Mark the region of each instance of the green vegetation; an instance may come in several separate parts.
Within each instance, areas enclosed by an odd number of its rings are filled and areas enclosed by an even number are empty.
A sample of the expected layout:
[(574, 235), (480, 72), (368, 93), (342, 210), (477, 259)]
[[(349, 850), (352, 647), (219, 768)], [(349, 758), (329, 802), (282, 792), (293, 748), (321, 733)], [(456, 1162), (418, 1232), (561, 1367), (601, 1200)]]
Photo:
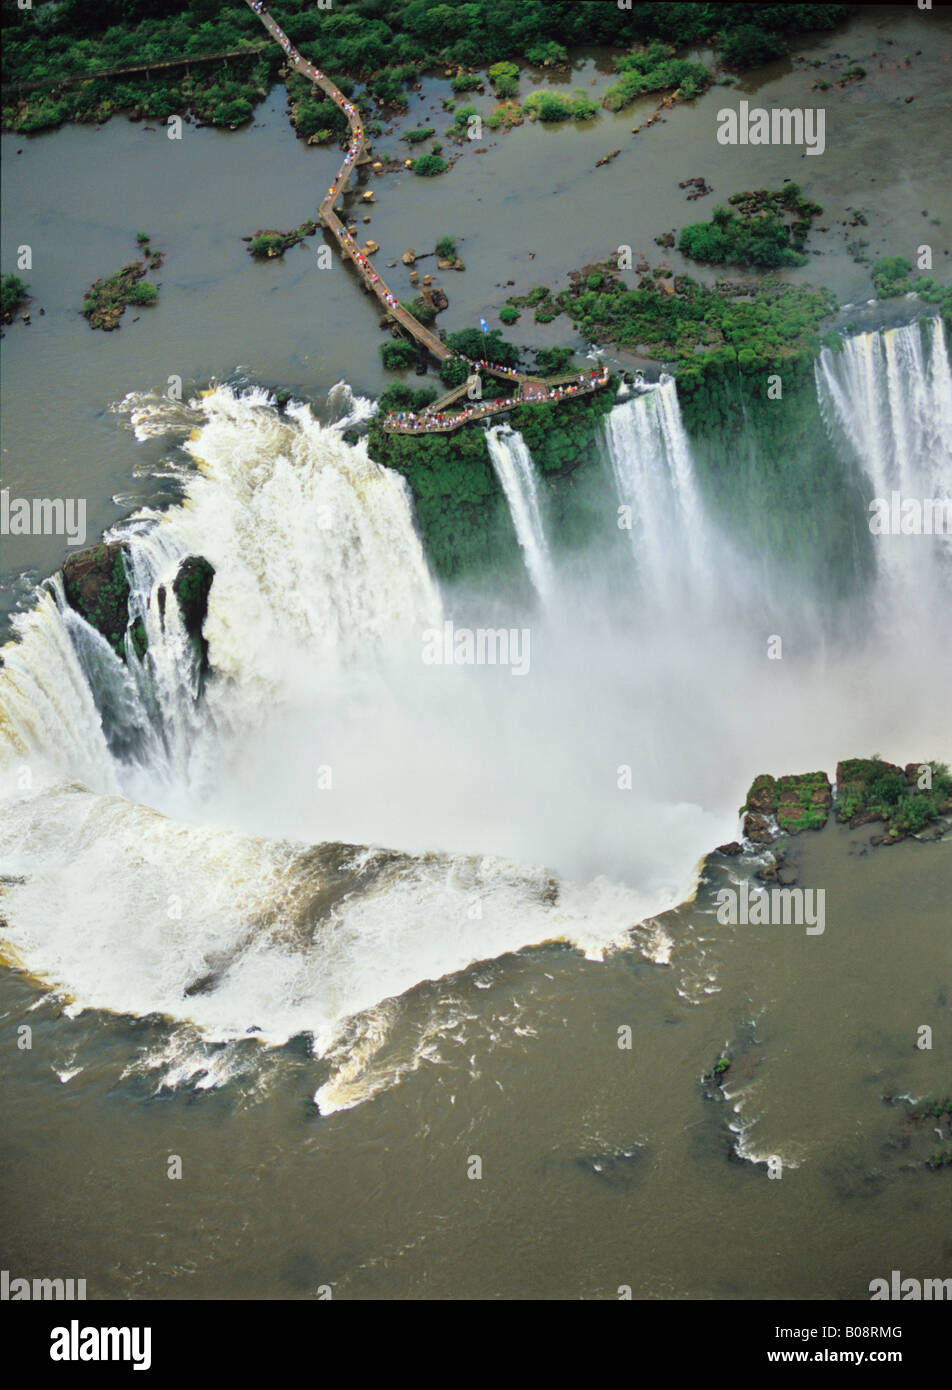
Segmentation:
[[(520, 364), (520, 353), (517, 347), (505, 341), (502, 337), (501, 330), (495, 329), (486, 334), (476, 328), (468, 328), (446, 335), (447, 346), (473, 360), (483, 359), (495, 365), (518, 368)], [(443, 376), (443, 367), (453, 367), (453, 363), (444, 362), (441, 366), (441, 378), (445, 380)], [(463, 380), (468, 370), (468, 366), (464, 373)]]
[[(465, 427), (451, 435), (410, 436), (384, 432), (382, 422), (388, 410), (419, 410), (434, 400), (435, 392), (399, 384), (389, 387), (380, 398), (377, 416), (369, 423), (368, 446), (371, 457), (403, 473), (413, 496), (415, 513), (434, 571), (443, 579), (486, 572), (498, 576), (510, 593), (528, 580), (508, 508), (489, 459), (483, 429)], [(517, 407), (509, 418), (526, 440), (546, 487), (553, 542), (567, 548), (586, 545), (604, 525), (603, 498), (600, 488), (602, 420), (613, 404), (611, 391), (566, 401), (555, 407), (545, 404)], [(518, 350), (501, 340), (498, 330), (487, 336), (473, 328), (448, 336), (449, 344), (476, 357), (517, 362)], [(504, 394), (505, 384), (483, 378), (484, 395)], [(461, 380), (443, 378), (447, 385), (461, 385), (468, 374), (468, 365), (457, 361), (442, 366), (462, 368)]]
[(573, 368), (574, 352), (572, 348), (560, 346), (536, 349), (534, 353), (535, 360), (534, 367), (535, 373), (544, 376), (552, 376), (562, 374)]
[(427, 303), (421, 296), (417, 296), (411, 301), (403, 301), (402, 306), (411, 316), (415, 318), (425, 327), (430, 327), (435, 322), (436, 311), (432, 304)]
[(394, 339), (380, 345), (380, 349), (384, 367), (388, 370), (402, 370), (415, 365), (419, 358), (419, 350), (413, 343), (400, 339)]
[(448, 166), (445, 160), (437, 154), (429, 153), (418, 157), (413, 164), (413, 173), (428, 177), (444, 173)]
[(712, 73), (702, 64), (675, 57), (675, 48), (670, 44), (654, 42), (644, 49), (615, 58), (614, 65), (620, 80), (606, 90), (603, 103), (609, 110), (617, 111), (629, 105), (642, 94), (676, 89), (679, 98), (690, 99), (705, 91), (713, 79)]
[(570, 97), (557, 92), (544, 91), (533, 93), (525, 103), (522, 109), (531, 120), (539, 120), (544, 123), (556, 123), (571, 119), (578, 121), (590, 120), (598, 115), (598, 107), (585, 93), (577, 92)]
[(499, 309), (499, 318), (505, 325), (510, 326), (516, 322), (520, 316), (520, 310), (514, 306), (509, 305), (505, 305)]
[(127, 302), (135, 306), (143, 306), (150, 305), (156, 302), (158, 295), (157, 287), (149, 282), (141, 280), (131, 286), (127, 295)]
[(723, 1085), (732, 1065), (733, 1059), (729, 1053), (724, 1052), (720, 1055), (712, 1066), (710, 1071), (701, 1078), (703, 1082), (712, 1087), (718, 1087)]
[(786, 53), (788, 46), (780, 34), (762, 29), (752, 24), (742, 24), (725, 38), (721, 51), (722, 60), (729, 66), (742, 69), (760, 66)]
[[(803, 250), (812, 219), (822, 213), (821, 206), (801, 196), (799, 186), (790, 181), (775, 193), (765, 189), (735, 194), (729, 200), (737, 211), (715, 206), (710, 221), (689, 225), (681, 230), (677, 248), (685, 255), (700, 262), (758, 267), (771, 269), (791, 265), (801, 265), (807, 262)], [(790, 226), (784, 220), (784, 214), (794, 217)]]
[(411, 144), (421, 143), (422, 141), (430, 138), (435, 135), (435, 131), (431, 128), (427, 127), (421, 127), (406, 131), (399, 137)]
[(488, 75), (496, 96), (500, 100), (512, 98), (516, 95), (518, 89), (519, 75), (519, 69), (516, 63), (505, 61), (491, 65), (488, 71)]
[(127, 304), (142, 307), (153, 305), (158, 299), (157, 287), (143, 279), (148, 270), (159, 268), (164, 256), (151, 248), (148, 235), (140, 232), (136, 237), (144, 259), (127, 264), (112, 275), (96, 282), (86, 291), (81, 311), (93, 329), (100, 328), (107, 332), (119, 328), (119, 320)]
[(874, 756), (867, 759), (852, 759), (839, 762), (837, 769), (836, 815), (839, 821), (884, 821), (888, 839), (895, 840), (922, 830), (939, 816), (952, 813), (952, 775), (946, 765), (934, 762), (928, 764), (931, 787), (919, 788), (919, 765), (910, 764), (904, 770)]
[[(639, 354), (677, 364), (679, 387), (687, 397), (702, 385), (709, 370), (720, 372), (726, 364), (738, 364), (746, 373), (760, 372), (777, 365), (790, 366), (794, 360), (810, 363), (820, 348), (819, 326), (837, 305), (830, 291), (783, 285), (767, 276), (754, 287), (727, 284), (708, 288), (686, 276), (675, 277), (671, 294), (661, 289), (658, 278), (646, 273), (634, 289), (624, 282), (614, 259), (569, 274), (569, 286), (554, 295), (543, 285), (520, 297), (511, 297), (510, 304), (535, 306), (538, 321), (546, 321), (565, 312), (590, 342), (611, 343), (637, 350)], [(593, 275), (602, 276), (597, 287), (588, 288)]]
[[(785, 48), (784, 34), (834, 27), (848, 12), (842, 4), (635, 3), (630, 12), (609, 4), (578, 4), (576, 0), (470, 0), (464, 5), (408, 0), (340, 5), (319, 11), (311, 0), (282, 0), (275, 13), (294, 43), (345, 90), (341, 78), (359, 78), (388, 105), (406, 106), (405, 83), (436, 63), (472, 68), (523, 59), (533, 64), (565, 63), (568, 47), (592, 44), (619, 46), (654, 40), (679, 47), (712, 43), (732, 65), (746, 66)], [(202, 121), (230, 128), (247, 120), (276, 77), (284, 57), (247, 6), (202, 0), (184, 8), (173, 0), (67, 0), (20, 9), (15, 0), (1, 0), (4, 28), (3, 83), (48, 82), (52, 85), (5, 98), (3, 126), (22, 131), (49, 128), (67, 120), (100, 121), (123, 109), (157, 121), (188, 110)], [(248, 55), (191, 67), (95, 78), (71, 88), (55, 88), (56, 77), (88, 75), (122, 66), (214, 54), (246, 47)], [(456, 91), (477, 90), (482, 80), (476, 73), (460, 73), (451, 81)], [(687, 96), (694, 65), (665, 73)], [(304, 112), (307, 138), (334, 127), (329, 119), (317, 124)]]
[(103, 636), (119, 658), (125, 659), (124, 639), (129, 617), (128, 611), (129, 586), (120, 543), (104, 543), (70, 555), (62, 568), (64, 592), (69, 605)]
[(535, 66), (565, 66), (568, 61), (568, 51), (564, 45), (553, 40), (533, 44), (526, 48), (525, 55), (529, 63)]
[(172, 589), (177, 601), (198, 671), (203, 678), (209, 671), (208, 643), (202, 631), (207, 614), (209, 594), (215, 573), (214, 566), (202, 555), (189, 555), (181, 563), (172, 584)]
[(952, 284), (941, 285), (933, 279), (920, 276), (914, 273), (911, 263), (902, 256), (883, 257), (872, 265), (871, 272), (877, 298), (882, 299), (904, 295), (913, 291), (926, 302), (936, 305), (946, 322), (952, 324)]
[(457, 244), (454, 238), (447, 236), (443, 236), (438, 239), (435, 244), (435, 250), (438, 257), (445, 259), (454, 259), (457, 255)]
[(453, 77), (450, 82), (451, 89), (456, 93), (463, 93), (475, 90), (482, 90), (484, 85), (482, 77), (478, 74), (463, 73)]
[(912, 287), (910, 277), (913, 268), (910, 262), (901, 256), (880, 258), (872, 267), (871, 272), (877, 297), (881, 299), (908, 293)]
[(311, 220), (285, 233), (274, 229), (257, 231), (246, 248), (252, 257), (262, 259), (279, 257), (289, 248), (297, 244), (306, 237), (314, 235), (317, 230), (317, 222)]
[(806, 264), (806, 256), (791, 247), (788, 229), (778, 214), (770, 213), (755, 220), (747, 220), (723, 207), (714, 207), (711, 222), (690, 225), (681, 230), (677, 248), (686, 256), (700, 262), (769, 268)]
[(802, 774), (775, 778), (767, 774), (757, 777), (748, 792), (746, 809), (757, 814), (774, 816), (781, 830), (795, 834), (806, 829), (821, 829), (827, 822), (832, 798), (829, 781), (824, 771)]
[(14, 274), (10, 274), (0, 279), (0, 316), (5, 323), (11, 323), (22, 303), (27, 299), (29, 286)]

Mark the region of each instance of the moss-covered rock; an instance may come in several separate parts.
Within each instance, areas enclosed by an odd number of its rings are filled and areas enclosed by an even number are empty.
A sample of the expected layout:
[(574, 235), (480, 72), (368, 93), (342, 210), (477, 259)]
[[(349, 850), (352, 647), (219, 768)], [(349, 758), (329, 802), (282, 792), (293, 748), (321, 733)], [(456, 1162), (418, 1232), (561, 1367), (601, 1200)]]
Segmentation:
[(67, 602), (110, 643), (117, 655), (124, 658), (124, 637), (129, 621), (128, 603), (129, 587), (123, 557), (124, 547), (121, 542), (109, 542), (90, 547), (69, 556), (63, 566), (63, 582)]
[(832, 801), (832, 788), (826, 772), (812, 772), (804, 774), (783, 776), (778, 779), (766, 774), (756, 777), (748, 793), (746, 803), (745, 834), (756, 842), (765, 843), (764, 837), (748, 833), (748, 824), (752, 830), (761, 831), (766, 830), (766, 818), (773, 817), (782, 831), (795, 834), (805, 829), (821, 829), (827, 822)]

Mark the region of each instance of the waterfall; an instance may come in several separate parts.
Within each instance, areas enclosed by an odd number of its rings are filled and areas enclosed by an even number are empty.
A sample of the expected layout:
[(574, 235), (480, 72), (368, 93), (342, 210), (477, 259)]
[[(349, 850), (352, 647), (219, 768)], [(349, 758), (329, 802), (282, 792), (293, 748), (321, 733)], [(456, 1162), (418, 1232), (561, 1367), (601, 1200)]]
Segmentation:
[[(302, 682), (312, 670), (339, 671), (368, 656), (384, 659), (403, 643), (418, 660), (420, 630), (441, 621), (441, 604), (412, 523), (408, 491), (402, 478), (370, 461), (365, 450), (344, 444), (338, 428), (322, 428), (303, 405), (280, 415), (260, 389), (238, 396), (221, 387), (201, 401), (206, 423), (184, 443), (199, 468), (189, 476), (185, 503), (163, 514), (146, 509), (108, 533), (106, 540), (124, 542), (130, 620), (140, 619), (149, 645), (141, 662), (127, 633), (123, 660), (67, 603), (60, 579), (51, 580), (37, 610), (14, 620), (19, 641), (9, 646), (0, 680), (0, 757), (37, 752), (64, 777), (75, 777), (97, 789), (142, 794), (144, 768), (154, 791), (156, 779), (181, 787), (215, 775), (214, 735), (254, 730), (264, 704), (286, 685), (289, 670), (296, 667)], [(188, 555), (203, 555), (216, 570), (205, 628), (216, 679), (199, 702), (197, 662), (171, 586), (181, 563)]]
[(663, 378), (660, 384), (615, 406), (605, 422), (606, 435), (618, 500), (630, 510), (630, 537), (643, 589), (652, 602), (667, 608), (673, 596), (686, 589), (699, 598), (708, 593), (712, 544), (697, 487), (688, 439), (681, 418), (674, 379)]
[(833, 442), (846, 452), (868, 504), (879, 498), (891, 507), (896, 493), (900, 515), (903, 501), (912, 505), (907, 533), (873, 534), (879, 604), (888, 605), (900, 601), (909, 608), (926, 608), (952, 600), (952, 533), (927, 535), (915, 525), (925, 503), (952, 498), (952, 377), (941, 319), (935, 318), (924, 323), (861, 334), (847, 340), (838, 354), (824, 347), (815, 367), (818, 398), (824, 422)]
[(495, 426), (487, 432), (487, 441), (491, 458), (508, 504), (514, 527), (534, 589), (543, 603), (550, 601), (555, 589), (553, 568), (544, 531), (535, 472), (531, 455), (521, 435), (506, 426)]

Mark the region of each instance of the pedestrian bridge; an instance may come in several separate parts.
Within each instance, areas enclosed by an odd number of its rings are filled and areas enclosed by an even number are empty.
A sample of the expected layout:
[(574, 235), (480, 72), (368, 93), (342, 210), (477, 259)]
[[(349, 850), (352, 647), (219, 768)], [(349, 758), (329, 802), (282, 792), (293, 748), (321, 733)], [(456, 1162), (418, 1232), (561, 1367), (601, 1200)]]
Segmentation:
[(498, 400), (478, 401), (452, 414), (442, 408), (468, 393), (469, 383), (448, 394), (417, 414), (391, 412), (383, 423), (384, 430), (408, 433), (447, 433), (471, 421), (510, 411), (520, 404), (557, 401), (601, 389), (608, 381), (607, 368), (603, 372), (544, 379), (467, 357), (455, 351), (405, 309), (361, 251), (334, 208), (349, 181), (352, 170), (366, 152), (366, 137), (359, 111), (319, 68), (305, 60), (260, 0), (246, 1), (276, 42), (282, 47), (289, 67), (302, 74), (339, 106), (348, 119), (351, 137), (345, 158), (333, 182), (319, 204), (319, 219), (335, 237), (342, 256), (352, 262), (368, 291), (377, 297), (390, 320), (440, 361), (455, 359), (466, 362), (476, 374), (486, 372), (511, 382), (515, 388), (512, 396)]

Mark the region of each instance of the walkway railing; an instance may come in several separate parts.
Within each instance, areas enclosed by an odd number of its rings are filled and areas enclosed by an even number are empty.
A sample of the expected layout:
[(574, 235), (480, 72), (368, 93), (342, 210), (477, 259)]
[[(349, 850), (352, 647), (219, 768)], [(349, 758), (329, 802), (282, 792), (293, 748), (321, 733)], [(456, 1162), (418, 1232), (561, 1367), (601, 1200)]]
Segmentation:
[(359, 112), (320, 69), (306, 61), (259, 0), (246, 1), (284, 52), (289, 65), (323, 91), (346, 114), (352, 137), (343, 163), (319, 206), (319, 219), (336, 237), (342, 256), (351, 260), (369, 291), (382, 303), (389, 318), (441, 361), (460, 360), (477, 372), (487, 372), (517, 384), (516, 395), (506, 400), (482, 402), (450, 417), (440, 408), (468, 388), (460, 388), (416, 416), (391, 412), (384, 421), (384, 430), (409, 433), (448, 432), (467, 422), (511, 410), (517, 405), (541, 400), (556, 401), (567, 395), (583, 394), (599, 389), (608, 382), (607, 368), (601, 376), (577, 377), (573, 374), (547, 380), (481, 360), (475, 360), (455, 351), (405, 309), (361, 251), (334, 208), (365, 148), (365, 132)]

